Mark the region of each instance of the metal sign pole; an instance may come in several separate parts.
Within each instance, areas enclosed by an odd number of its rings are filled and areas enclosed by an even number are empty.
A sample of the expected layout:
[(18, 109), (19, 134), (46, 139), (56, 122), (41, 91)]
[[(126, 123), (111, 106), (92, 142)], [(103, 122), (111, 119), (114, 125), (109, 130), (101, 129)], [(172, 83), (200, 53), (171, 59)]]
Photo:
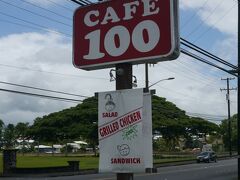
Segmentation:
[[(116, 67), (116, 90), (127, 89), (132, 89), (132, 65), (127, 63), (122, 63), (124, 64), (117, 64)], [(117, 180), (133, 180), (133, 173), (117, 173)]]

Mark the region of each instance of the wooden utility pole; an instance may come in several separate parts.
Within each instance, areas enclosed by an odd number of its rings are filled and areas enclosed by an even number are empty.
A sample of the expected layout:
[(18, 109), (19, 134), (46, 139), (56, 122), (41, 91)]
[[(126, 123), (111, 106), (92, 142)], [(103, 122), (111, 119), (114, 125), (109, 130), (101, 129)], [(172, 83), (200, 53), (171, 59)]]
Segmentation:
[(231, 122), (230, 117), (231, 119), (230, 104), (230, 91), (232, 90), (236, 90), (236, 88), (229, 88), (229, 82), (230, 80), (234, 80), (236, 78), (228, 78), (224, 79), (220, 79), (223, 80), (227, 81), (227, 88), (219, 89), (222, 91), (227, 91), (226, 98), (228, 106), (228, 130), (229, 146), (229, 155), (231, 158), (232, 154), (232, 137)]
[(148, 69), (148, 63), (145, 63), (145, 91), (148, 92), (149, 90), (149, 82)]
[(235, 88), (229, 88), (229, 82), (230, 80), (234, 80), (236, 78), (227, 78), (225, 79), (220, 79), (223, 81), (227, 81), (227, 89), (219, 89), (222, 91), (227, 91), (226, 98), (228, 105), (228, 133), (229, 149), (229, 155), (231, 158), (232, 154), (232, 135), (231, 120), (230, 102), (230, 91), (234, 90), (238, 90)]

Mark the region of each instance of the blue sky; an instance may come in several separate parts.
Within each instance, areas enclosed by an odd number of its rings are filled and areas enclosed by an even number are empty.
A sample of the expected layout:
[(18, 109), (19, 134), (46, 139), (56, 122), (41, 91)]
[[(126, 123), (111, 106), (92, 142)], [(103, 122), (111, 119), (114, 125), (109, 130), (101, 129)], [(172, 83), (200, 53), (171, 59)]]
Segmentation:
[[(88, 96), (93, 96), (95, 92), (115, 90), (115, 82), (110, 82), (109, 69), (93, 71), (85, 71), (74, 68), (72, 64), (72, 18), (74, 10), (79, 6), (67, 0), (0, 0), (0, 81), (26, 85), (67, 92)], [(178, 59), (170, 62), (162, 62), (149, 68), (149, 77), (150, 84), (162, 79), (175, 76), (175, 80), (169, 81), (164, 81), (154, 86), (157, 91), (157, 95), (164, 97), (173, 102), (179, 107), (189, 113), (213, 115), (212, 119), (220, 119), (227, 116), (226, 92), (220, 92), (220, 88), (226, 88), (226, 82), (220, 79), (231, 76), (219, 70), (192, 59), (182, 54)], [(180, 32), (182, 37), (236, 65), (237, 61), (237, 2), (233, 0), (180, 0)], [(16, 123), (20, 121), (28, 122), (32, 122), (36, 117), (45, 115), (66, 108), (77, 105), (75, 103), (56, 101), (14, 94), (4, 92), (0, 92), (0, 117), (6, 123)], [(144, 65), (134, 66), (134, 74), (138, 80), (138, 87), (144, 87)], [(32, 92), (57, 96), (63, 96), (58, 94), (44, 92), (12, 86), (0, 83), (0, 88)], [(236, 91), (231, 91), (231, 108), (232, 114), (236, 112)], [(231, 87), (236, 87), (236, 79), (231, 82)], [(68, 98), (77, 98), (70, 96), (64, 96)]]

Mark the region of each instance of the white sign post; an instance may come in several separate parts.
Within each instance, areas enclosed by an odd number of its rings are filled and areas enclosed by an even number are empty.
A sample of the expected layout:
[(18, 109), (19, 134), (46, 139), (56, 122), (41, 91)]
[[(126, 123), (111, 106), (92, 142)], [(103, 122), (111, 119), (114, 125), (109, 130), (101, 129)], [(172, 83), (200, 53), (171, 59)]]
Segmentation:
[[(103, 92), (98, 94), (99, 122), (98, 127), (99, 143), (100, 153), (99, 172), (112, 172), (121, 173), (144, 172), (146, 168), (152, 168), (152, 151), (151, 137), (150, 133), (152, 133), (150, 126), (151, 126), (151, 123), (142, 123), (147, 121), (143, 120), (147, 114), (148, 117), (150, 115), (147, 112), (146, 108), (144, 108), (143, 98), (147, 98), (143, 96), (143, 89), (137, 89), (133, 90), (127, 89), (129, 90), (121, 90), (109, 92)], [(146, 127), (145, 134), (146, 132), (151, 139), (143, 139), (144, 135), (143, 134), (144, 130), (143, 127)], [(145, 109), (145, 113), (143, 113), (143, 109)], [(143, 141), (148, 141), (147, 144)]]
[(143, 97), (143, 134), (144, 152), (144, 157), (145, 167), (149, 169), (152, 169), (153, 167), (153, 156), (152, 135), (152, 97), (151, 93), (145, 93)]

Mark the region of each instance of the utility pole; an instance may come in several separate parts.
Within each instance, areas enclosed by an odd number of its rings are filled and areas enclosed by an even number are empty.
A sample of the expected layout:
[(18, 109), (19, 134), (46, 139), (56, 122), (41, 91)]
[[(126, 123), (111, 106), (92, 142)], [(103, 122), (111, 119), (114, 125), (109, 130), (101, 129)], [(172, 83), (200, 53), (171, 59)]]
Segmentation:
[[(127, 63), (123, 63), (121, 64), (117, 64), (116, 67), (116, 90), (127, 89), (132, 89), (132, 65)], [(133, 180), (133, 173), (117, 173), (117, 180)]]
[(227, 81), (227, 89), (223, 88), (225, 89), (219, 89), (222, 91), (227, 91), (226, 98), (228, 106), (228, 130), (229, 146), (229, 155), (231, 158), (232, 154), (232, 139), (231, 126), (231, 122), (230, 117), (231, 119), (230, 108), (230, 90), (237, 90), (235, 89), (237, 88), (232, 88), (230, 89), (229, 86), (229, 82), (230, 80), (234, 80), (236, 78), (228, 78), (224, 79), (220, 79), (223, 80)]
[(149, 90), (149, 82), (148, 69), (148, 63), (145, 63), (145, 91), (148, 92)]

